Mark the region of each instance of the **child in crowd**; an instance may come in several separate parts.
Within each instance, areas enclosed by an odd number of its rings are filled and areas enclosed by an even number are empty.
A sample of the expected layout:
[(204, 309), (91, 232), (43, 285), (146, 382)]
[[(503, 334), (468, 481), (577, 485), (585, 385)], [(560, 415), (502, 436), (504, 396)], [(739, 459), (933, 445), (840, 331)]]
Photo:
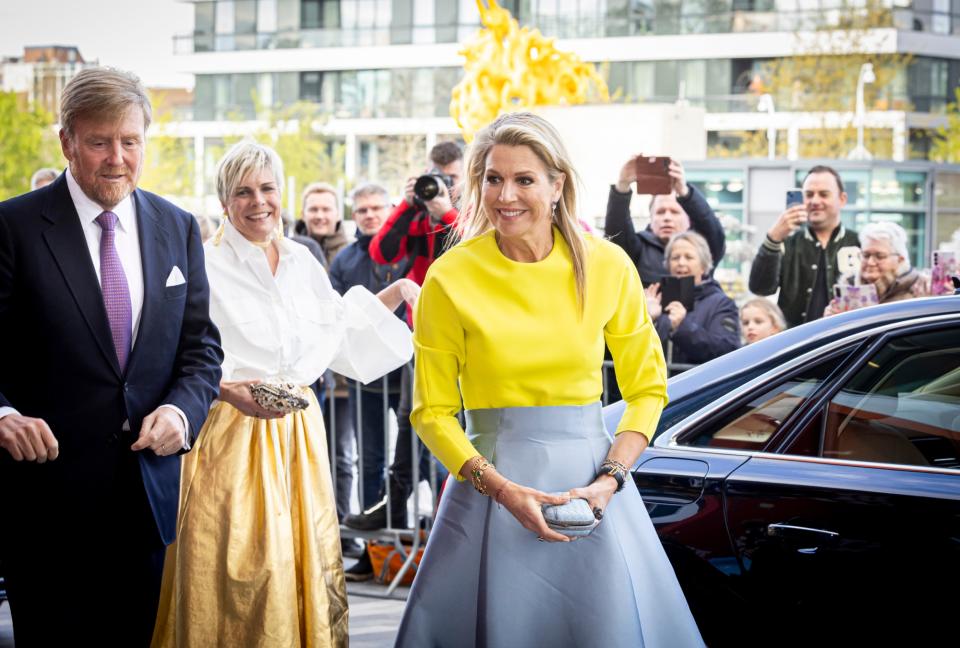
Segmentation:
[(784, 316), (780, 308), (775, 304), (767, 299), (761, 297), (750, 300), (741, 308), (740, 315), (742, 328), (746, 345), (773, 335), (782, 331), (786, 328)]

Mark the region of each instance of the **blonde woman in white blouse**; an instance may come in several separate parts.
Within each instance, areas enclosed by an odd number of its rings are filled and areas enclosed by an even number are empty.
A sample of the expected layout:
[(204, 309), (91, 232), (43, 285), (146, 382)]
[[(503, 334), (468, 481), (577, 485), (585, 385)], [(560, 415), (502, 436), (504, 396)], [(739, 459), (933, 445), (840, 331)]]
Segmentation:
[(376, 296), (357, 286), (341, 298), (332, 288), (324, 270), (305, 247), (283, 238), (279, 231), (283, 164), (272, 149), (246, 140), (233, 147), (218, 164), (218, 193), (226, 214), (221, 231), (205, 245), (206, 267), (211, 289), (211, 317), (220, 329), (225, 356), (219, 401), (215, 403), (193, 451), (184, 456), (177, 541), (168, 554), (154, 646), (345, 646), (348, 640), (347, 601), (338, 531), (322, 417), (311, 389), (301, 390), (311, 403), (307, 409), (284, 416), (262, 408), (251, 398), (250, 383), (279, 380), (305, 386), (312, 383), (328, 368), (366, 383), (403, 364), (413, 354), (409, 330), (393, 313), (403, 300), (415, 301), (419, 286), (403, 278)]

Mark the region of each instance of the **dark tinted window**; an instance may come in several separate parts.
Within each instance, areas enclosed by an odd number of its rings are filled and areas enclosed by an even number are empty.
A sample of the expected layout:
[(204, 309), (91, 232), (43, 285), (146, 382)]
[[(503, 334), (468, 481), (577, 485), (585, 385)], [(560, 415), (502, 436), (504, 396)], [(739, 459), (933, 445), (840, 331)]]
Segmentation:
[(879, 349), (836, 395), (827, 406), (821, 455), (825, 457), (863, 461), (960, 469), (960, 329), (953, 328), (916, 334), (893, 339)]
[(685, 445), (754, 450), (762, 450), (793, 414), (816, 393), (847, 354), (844, 352), (794, 372), (774, 386), (759, 389), (721, 416), (700, 426), (694, 433), (685, 436), (679, 442)]

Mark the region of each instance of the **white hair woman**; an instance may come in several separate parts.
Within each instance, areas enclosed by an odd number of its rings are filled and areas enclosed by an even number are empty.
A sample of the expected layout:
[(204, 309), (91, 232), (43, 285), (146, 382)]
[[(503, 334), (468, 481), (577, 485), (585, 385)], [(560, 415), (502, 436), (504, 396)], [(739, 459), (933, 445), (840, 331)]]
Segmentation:
[[(649, 321), (637, 269), (619, 246), (583, 233), (576, 218), (576, 174), (556, 130), (544, 118), (528, 113), (511, 113), (498, 118), (478, 134), (470, 150), (465, 201), (476, 206), (458, 225), (461, 242), (438, 259), (428, 271), (415, 317), (415, 384), (412, 423), (425, 443), (457, 479), (449, 481), (398, 633), (397, 646), (700, 646), (701, 637), (629, 472), (653, 433), (666, 400), (665, 367), (659, 342)], [(577, 542), (547, 525), (541, 506), (563, 504), (572, 498), (582, 498), (598, 523), (588, 538)], [(600, 404), (604, 343), (611, 349), (626, 407), (613, 443), (604, 427)], [(456, 421), (462, 398), (467, 430)]]
[[(306, 247), (283, 238), (281, 224), (282, 163), (273, 149), (245, 140), (229, 150), (219, 164), (217, 188), (226, 216), (218, 233), (205, 244), (206, 266), (211, 288), (211, 316), (221, 332), (225, 358), (219, 396), (192, 451), (184, 457), (177, 539), (166, 562), (162, 599), (154, 641), (156, 646), (346, 646), (348, 639), (347, 600), (323, 422), (315, 396), (308, 387), (328, 368), (366, 383), (403, 364), (412, 354), (409, 330), (393, 313), (412, 283), (402, 279), (375, 295), (357, 286), (341, 297), (333, 288), (323, 268)], [(285, 415), (255, 400), (250, 386), (260, 382), (293, 384), (309, 406)]]
[[(887, 222), (876, 222), (866, 225), (859, 233), (861, 248), (861, 263), (857, 278), (851, 277), (849, 283), (871, 284), (876, 288), (879, 304), (930, 295), (930, 278), (911, 266), (907, 245), (907, 235), (903, 227), (895, 223)], [(842, 308), (838, 300), (834, 298), (824, 311), (827, 316), (840, 312)]]

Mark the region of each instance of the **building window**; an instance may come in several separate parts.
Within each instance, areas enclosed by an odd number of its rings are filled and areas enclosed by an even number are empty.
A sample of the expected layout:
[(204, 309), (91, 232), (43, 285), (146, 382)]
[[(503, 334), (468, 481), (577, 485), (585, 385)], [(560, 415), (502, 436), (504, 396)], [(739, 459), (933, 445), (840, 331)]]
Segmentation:
[(322, 99), (322, 84), (323, 76), (321, 72), (302, 72), (300, 75), (300, 98), (305, 101), (320, 103)]
[[(845, 226), (858, 231), (871, 222), (894, 222), (906, 230), (911, 263), (916, 267), (929, 267), (925, 242), (926, 238), (926, 216), (928, 197), (926, 189), (927, 173), (922, 171), (903, 171), (886, 167), (880, 167), (869, 170), (839, 170), (848, 198), (847, 206), (841, 211), (841, 220)], [(796, 186), (801, 187), (807, 170), (799, 169), (796, 173)]]
[(340, 26), (340, 4), (339, 0), (302, 0), (301, 5), (301, 27), (304, 29), (324, 29), (336, 28)]

